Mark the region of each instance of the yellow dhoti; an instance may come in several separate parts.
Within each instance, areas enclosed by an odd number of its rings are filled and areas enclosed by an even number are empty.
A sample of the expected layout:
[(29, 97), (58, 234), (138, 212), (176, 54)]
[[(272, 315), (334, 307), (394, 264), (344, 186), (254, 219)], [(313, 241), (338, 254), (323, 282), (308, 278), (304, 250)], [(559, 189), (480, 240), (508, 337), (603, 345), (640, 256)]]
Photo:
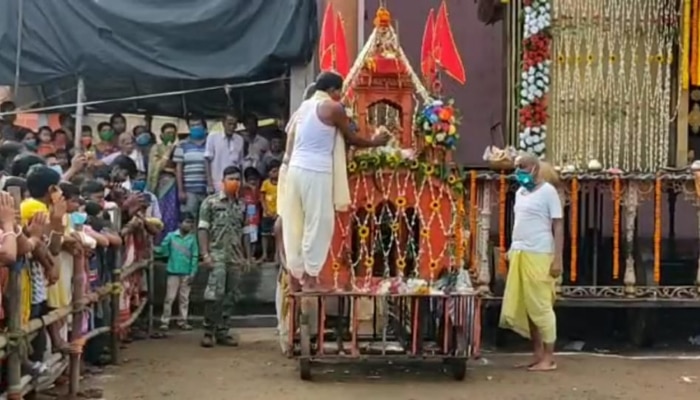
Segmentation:
[(541, 335), (544, 343), (553, 344), (556, 340), (556, 319), (553, 307), (556, 296), (555, 291), (555, 281), (549, 273), (553, 258), (552, 254), (535, 253), (520, 251), (511, 251), (509, 255), (509, 267), (499, 324), (501, 328), (512, 330), (525, 338), (531, 339), (530, 325), (528, 319), (536, 326)]

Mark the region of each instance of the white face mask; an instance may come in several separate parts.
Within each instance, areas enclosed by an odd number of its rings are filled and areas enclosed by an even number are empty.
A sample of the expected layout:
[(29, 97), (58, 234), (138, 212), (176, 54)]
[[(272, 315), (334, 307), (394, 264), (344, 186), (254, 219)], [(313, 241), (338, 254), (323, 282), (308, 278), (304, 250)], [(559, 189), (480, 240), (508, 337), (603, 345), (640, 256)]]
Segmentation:
[(62, 176), (63, 175), (63, 171), (61, 166), (57, 164), (58, 165), (53, 165), (49, 167), (58, 173), (58, 174)]
[(131, 187), (132, 187), (130, 179), (128, 179), (121, 183), (121, 187), (128, 191), (131, 191)]

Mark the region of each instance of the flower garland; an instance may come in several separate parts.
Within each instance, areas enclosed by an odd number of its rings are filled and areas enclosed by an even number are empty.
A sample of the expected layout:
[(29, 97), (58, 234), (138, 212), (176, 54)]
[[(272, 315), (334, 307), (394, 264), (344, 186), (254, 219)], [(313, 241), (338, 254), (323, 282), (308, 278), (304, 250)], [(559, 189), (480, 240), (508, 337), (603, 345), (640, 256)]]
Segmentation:
[(578, 218), (579, 214), (579, 184), (578, 180), (575, 176), (571, 182), (571, 195), (570, 199), (571, 203), (571, 222), (570, 226), (571, 234), (571, 250), (570, 273), (570, 282), (574, 283), (577, 279), (578, 246), (578, 235), (579, 227), (578, 229), (579, 222)]
[(434, 147), (442, 147), (448, 150), (455, 150), (459, 138), (458, 129), (460, 122), (456, 108), (454, 106), (454, 100), (448, 100), (446, 103), (441, 100), (435, 100), (427, 105), (415, 116), (415, 124), (418, 130), (418, 134), (422, 135), (426, 145)]
[(519, 144), (521, 149), (543, 158), (546, 152), (547, 110), (547, 101), (546, 96), (550, 88), (550, 70), (551, 58), (550, 51), (551, 37), (549, 31), (552, 21), (550, 0), (523, 0), (524, 11), (523, 48), (519, 118), (521, 129), (519, 135)]
[(619, 176), (615, 176), (613, 182), (613, 203), (614, 201), (613, 210), (614, 213), (613, 218), (613, 279), (618, 279), (620, 270), (620, 222), (621, 218), (620, 214), (621, 206), (621, 184)]
[(478, 208), (477, 199), (477, 170), (472, 169), (470, 173), (469, 204), (469, 232), (470, 270), (476, 271), (477, 264), (476, 249), (477, 245), (476, 242), (477, 234), (476, 230), (478, 229), (477, 222), (477, 212)]
[(661, 255), (662, 227), (661, 219), (662, 197), (662, 184), (661, 177), (657, 177), (654, 188), (655, 192), (654, 203), (654, 226), (653, 249), (654, 255), (653, 274), (655, 283), (660, 283), (661, 271), (660, 273)]
[(681, 53), (682, 57), (681, 66), (681, 85), (683, 90), (688, 90), (690, 83), (690, 69), (691, 48), (690, 50), (691, 42), (691, 31), (692, 27), (691, 22), (691, 7), (692, 3), (691, 0), (683, 0), (682, 13), (682, 30)]
[(501, 173), (499, 179), (499, 245), (500, 253), (498, 269), (500, 275), (505, 278), (507, 274), (506, 239), (506, 203), (508, 186), (505, 174)]

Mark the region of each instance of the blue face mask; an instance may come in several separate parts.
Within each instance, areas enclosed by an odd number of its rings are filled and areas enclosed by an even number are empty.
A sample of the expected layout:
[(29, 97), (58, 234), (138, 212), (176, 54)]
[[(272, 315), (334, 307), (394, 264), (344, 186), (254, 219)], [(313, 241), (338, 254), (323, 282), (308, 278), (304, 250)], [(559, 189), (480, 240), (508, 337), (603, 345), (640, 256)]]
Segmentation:
[(136, 144), (141, 147), (145, 147), (151, 144), (151, 137), (149, 133), (140, 133), (135, 139)]
[(146, 186), (146, 181), (144, 180), (133, 180), (131, 183), (131, 189), (134, 191), (138, 192), (142, 192), (145, 190)]
[(63, 175), (63, 171), (61, 166), (59, 165), (53, 165), (49, 167), (58, 173), (58, 174), (62, 176)]
[(536, 184), (533, 177), (531, 173), (521, 169), (517, 169), (515, 172), (515, 176), (518, 183), (522, 187), (529, 191), (533, 190), (535, 188)]
[(194, 140), (201, 140), (206, 138), (206, 131), (203, 127), (199, 126), (195, 126), (195, 127), (190, 128), (190, 138)]
[(70, 214), (71, 222), (73, 226), (84, 225), (87, 221), (87, 214), (80, 212), (74, 212)]
[(35, 139), (29, 139), (24, 141), (24, 146), (29, 150), (36, 150), (37, 148), (37, 140)]

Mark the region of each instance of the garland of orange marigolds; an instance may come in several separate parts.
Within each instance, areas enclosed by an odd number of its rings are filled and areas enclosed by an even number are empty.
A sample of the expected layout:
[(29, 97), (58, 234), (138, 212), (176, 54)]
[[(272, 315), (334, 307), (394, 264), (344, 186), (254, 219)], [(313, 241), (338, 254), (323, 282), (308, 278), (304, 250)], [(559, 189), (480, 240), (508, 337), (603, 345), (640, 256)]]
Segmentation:
[(692, 27), (691, 22), (691, 0), (683, 0), (682, 16), (683, 20), (682, 27), (681, 53), (682, 57), (681, 66), (681, 84), (683, 90), (689, 90), (690, 74), (689, 67), (691, 55), (691, 31)]
[(499, 246), (500, 252), (498, 268), (500, 274), (504, 277), (507, 275), (506, 245), (506, 199), (508, 187), (505, 174), (501, 172), (499, 180), (500, 185), (499, 190)]
[(621, 184), (619, 176), (615, 176), (613, 183), (613, 199), (614, 203), (613, 228), (613, 278), (618, 280), (620, 269), (620, 218), (621, 196)]
[(662, 189), (662, 182), (661, 177), (657, 177), (655, 183), (654, 215), (654, 264), (653, 268), (654, 280), (657, 285), (660, 281), (660, 277), (661, 273), (660, 269), (661, 259), (661, 244), (662, 236), (661, 213)]
[(475, 272), (477, 263), (476, 257), (477, 219), (477, 170), (471, 170), (470, 177), (470, 184), (469, 215), (469, 240), (470, 262), (470, 269)]
[(692, 17), (692, 21), (689, 23), (690, 37), (690, 55), (691, 59), (690, 64), (690, 83), (693, 85), (700, 85), (700, 70), (699, 55), (700, 49), (698, 49), (700, 34), (700, 0), (693, 0), (691, 13)]
[(571, 227), (570, 225), (571, 233), (571, 245), (570, 280), (572, 282), (576, 282), (577, 278), (577, 271), (578, 251), (577, 247), (578, 241), (578, 223), (579, 187), (579, 183), (577, 178), (573, 178), (571, 182)]

